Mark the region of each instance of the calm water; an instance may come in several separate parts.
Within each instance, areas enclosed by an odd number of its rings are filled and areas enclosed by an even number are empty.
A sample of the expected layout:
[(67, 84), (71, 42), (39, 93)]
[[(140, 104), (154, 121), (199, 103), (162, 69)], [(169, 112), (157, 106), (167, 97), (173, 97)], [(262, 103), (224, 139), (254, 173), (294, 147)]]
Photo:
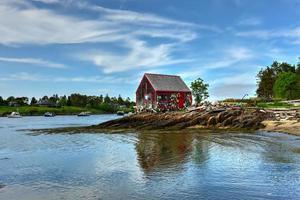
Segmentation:
[(200, 133), (164, 133), (92, 134), (31, 135), (19, 129), (88, 125), (115, 118), (112, 114), (79, 118), (75, 116), (58, 116), (53, 118), (35, 117), (26, 117), (19, 119), (0, 118), (0, 199), (11, 200), (86, 199), (300, 199), (300, 137), (274, 133), (239, 134), (235, 133), (214, 134)]

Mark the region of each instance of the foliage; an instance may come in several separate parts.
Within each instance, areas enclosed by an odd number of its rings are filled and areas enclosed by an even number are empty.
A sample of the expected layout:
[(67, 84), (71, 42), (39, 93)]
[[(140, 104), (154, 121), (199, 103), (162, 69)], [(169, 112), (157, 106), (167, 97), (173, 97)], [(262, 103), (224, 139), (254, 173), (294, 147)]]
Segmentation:
[(299, 79), (296, 73), (290, 72), (282, 72), (284, 73), (280, 73), (277, 78), (273, 89), (275, 96), (275, 97), (285, 99), (295, 99), (300, 97), (300, 92), (299, 87), (300, 89)]
[[(269, 100), (275, 97), (275, 89), (274, 91), (275, 84), (280, 74), (285, 73), (289, 73), (298, 74), (299, 77), (300, 75), (300, 62), (297, 66), (289, 64), (285, 62), (280, 63), (275, 61), (274, 61), (271, 66), (267, 66), (265, 69), (261, 69), (257, 75), (257, 81), (258, 87), (256, 92), (258, 96), (258, 97), (263, 98), (267, 100)], [(281, 89), (277, 88), (276, 91), (280, 90)]]
[(205, 83), (204, 82), (201, 78), (199, 78), (197, 79), (191, 83), (191, 87), (193, 96), (195, 97), (195, 101), (197, 104), (201, 103), (201, 102), (209, 97), (208, 90), (209, 85)]
[(114, 97), (110, 97), (107, 95), (103, 99), (103, 95), (97, 96), (90, 96), (78, 94), (72, 94), (68, 97), (64, 95), (60, 97), (56, 94), (50, 97), (44, 95), (39, 101), (42, 100), (50, 102), (55, 104), (54, 108), (44, 107), (39, 107), (35, 105), (38, 101), (35, 97), (32, 98), (29, 105), (29, 99), (26, 97), (8, 97), (6, 100), (0, 97), (0, 111), (4, 109), (4, 107), (6, 111), (0, 112), (0, 116), (4, 112), (11, 112), (17, 109), (13, 107), (9, 108), (4, 106), (7, 106), (13, 103), (14, 106), (19, 106), (20, 111), (25, 112), (22, 114), (31, 115), (41, 115), (45, 112), (53, 112), (57, 114), (75, 114), (79, 112), (86, 111), (90, 111), (93, 113), (111, 113), (116, 112), (119, 110), (123, 110), (124, 112), (128, 112), (133, 111), (133, 106), (136, 104), (129, 99), (131, 98), (127, 98), (124, 100), (119, 94), (118, 98)]
[(37, 102), (36, 98), (34, 96), (31, 100), (30, 105), (35, 105)]

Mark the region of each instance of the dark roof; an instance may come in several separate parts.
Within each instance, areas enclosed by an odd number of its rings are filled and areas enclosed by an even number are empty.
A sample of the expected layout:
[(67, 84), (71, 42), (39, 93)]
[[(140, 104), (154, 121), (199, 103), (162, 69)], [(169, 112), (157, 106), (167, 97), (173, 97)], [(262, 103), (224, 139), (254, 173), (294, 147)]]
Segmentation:
[(190, 90), (181, 78), (180, 76), (171, 75), (153, 74), (146, 73), (145, 76), (149, 81), (156, 91), (173, 91), (186, 92), (190, 92)]

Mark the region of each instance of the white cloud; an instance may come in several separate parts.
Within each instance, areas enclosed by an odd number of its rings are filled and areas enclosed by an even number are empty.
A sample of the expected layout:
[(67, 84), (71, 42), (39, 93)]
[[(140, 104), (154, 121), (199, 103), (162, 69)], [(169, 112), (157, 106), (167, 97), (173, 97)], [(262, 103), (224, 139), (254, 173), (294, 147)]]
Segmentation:
[[(97, 20), (93, 19), (89, 20), (76, 17), (59, 14), (51, 10), (37, 8), (32, 5), (25, 7), (19, 7), (20, 1), (5, 1), (0, 3), (0, 21), (1, 43), (6, 45), (23, 44), (66, 44), (90, 42), (110, 42), (120, 40), (126, 40), (128, 36), (142, 36), (167, 38), (186, 41), (194, 39), (197, 36), (193, 29), (197, 28), (197, 25), (191, 23), (178, 21), (165, 18), (150, 14), (145, 14), (129, 11), (109, 9), (97, 6), (94, 6), (100, 16)], [(168, 34), (162, 32), (164, 30), (168, 31)], [(184, 29), (182, 27), (189, 27)]]
[[(196, 61), (196, 67), (192, 67), (188, 70), (184, 70), (178, 73), (181, 77), (188, 81), (192, 81), (196, 78), (203, 76), (203, 74), (209, 70), (216, 70), (222, 68), (231, 68), (235, 67), (235, 65), (239, 64), (239, 66), (245, 66), (251, 59), (255, 58), (255, 53), (254, 55), (253, 51), (248, 48), (240, 46), (231, 46), (233, 47), (224, 48), (227, 49), (221, 52), (219, 51), (214, 51), (213, 54), (218, 55), (210, 59), (203, 58)], [(217, 80), (222, 80), (223, 82), (222, 78)]]
[(284, 29), (278, 30), (259, 30), (241, 31), (236, 33), (237, 36), (245, 37), (249, 37), (263, 39), (283, 38), (285, 38), (289, 39), (291, 43), (298, 44), (298, 43), (300, 39), (300, 26), (297, 27)]
[(21, 73), (12, 74), (8, 76), (2, 77), (0, 77), (0, 81), (41, 81), (42, 79), (42, 77), (38, 75), (25, 72), (19, 72)]
[(256, 26), (262, 24), (262, 22), (259, 18), (255, 17), (248, 17), (250, 18), (245, 18), (241, 20), (240, 20), (238, 24), (240, 25), (247, 26)]
[(14, 81), (22, 81), (41, 82), (62, 83), (66, 82), (91, 83), (101, 83), (110, 84), (117, 83), (128, 84), (132, 84), (133, 82), (132, 80), (133, 78), (129, 76), (128, 77), (108, 76), (85, 76), (65, 77), (59, 77), (55, 76), (55, 77), (38, 74), (36, 74), (25, 72), (19, 72), (21, 73), (12, 74), (1, 77), (0, 76), (0, 80), (1, 82)]
[(61, 1), (59, 0), (31, 0), (33, 1), (45, 3), (49, 4), (54, 3), (58, 3)]
[(9, 62), (13, 63), (28, 64), (34, 65), (42, 67), (57, 68), (65, 68), (67, 67), (63, 64), (52, 62), (50, 61), (37, 58), (18, 58), (4, 57), (0, 57), (0, 62)]
[(188, 59), (175, 59), (170, 56), (173, 46), (171, 45), (163, 44), (152, 47), (148, 46), (146, 42), (142, 41), (134, 40), (129, 40), (126, 46), (130, 46), (129, 52), (124, 54), (122, 53), (119, 54), (106, 52), (88, 53), (80, 58), (83, 60), (92, 61), (96, 65), (102, 68), (105, 73), (110, 73), (127, 71), (133, 69), (139, 69), (155, 67), (181, 63), (191, 62), (194, 60)]
[(213, 69), (221, 68), (232, 67), (232, 65), (234, 65), (240, 62), (243, 62), (248, 61), (253, 58), (254, 58), (255, 55), (254, 54), (251, 50), (245, 47), (241, 47), (237, 46), (235, 47), (231, 47), (227, 49), (223, 52), (224, 55), (220, 58), (208, 63), (204, 64), (203, 65), (204, 68)]
[(253, 73), (245, 73), (233, 75), (228, 75), (225, 77), (216, 79), (209, 82), (209, 83), (211, 87), (210, 89), (211, 99), (238, 98), (242, 98), (243, 95), (247, 94), (251, 96), (255, 96), (255, 90), (256, 86), (255, 81), (256, 74), (255, 72)]
[[(105, 73), (111, 73), (129, 70), (139, 68), (154, 67), (186, 62), (190, 62), (190, 59), (181, 58), (175, 59), (171, 54), (181, 46), (179, 45), (196, 39), (198, 35), (196, 29), (208, 31), (218, 32), (219, 30), (213, 26), (201, 25), (170, 19), (152, 14), (114, 9), (110, 9), (86, 3), (85, 1), (69, 0), (60, 1), (52, 0), (35, 0), (44, 3), (59, 3), (62, 5), (75, 6), (75, 9), (84, 9), (88, 11), (97, 13), (98, 19), (94, 19), (81, 18), (64, 14), (60, 14), (49, 9), (42, 9), (37, 7), (33, 4), (20, 5), (22, 1), (18, 0), (9, 1), (5, 0), (0, 3), (0, 27), (1, 39), (0, 43), (13, 46), (32, 45), (87, 43), (111, 43), (118, 47), (127, 49), (127, 53), (121, 53), (114, 51), (109, 52), (105, 49), (100, 47), (96, 52), (89, 55), (84, 52), (80, 52), (76, 55), (76, 59), (89, 61), (96, 65), (101, 67)], [(151, 38), (160, 39), (155, 43), (151, 43)]]

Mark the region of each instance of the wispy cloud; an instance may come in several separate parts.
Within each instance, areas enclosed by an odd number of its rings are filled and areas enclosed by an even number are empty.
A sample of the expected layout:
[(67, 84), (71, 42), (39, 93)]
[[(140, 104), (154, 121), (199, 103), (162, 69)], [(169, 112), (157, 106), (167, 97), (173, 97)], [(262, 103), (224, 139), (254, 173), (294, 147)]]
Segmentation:
[(248, 17), (250, 18), (245, 18), (241, 20), (240, 20), (238, 24), (240, 25), (247, 26), (254, 26), (261, 25), (262, 23), (261, 19), (260, 19), (256, 17)]
[(249, 72), (250, 73), (244, 73), (235, 75), (231, 75), (221, 78), (216, 79), (209, 82), (212, 87), (210, 89), (211, 97), (212, 99), (216, 99), (216, 97), (221, 98), (230, 98), (234, 96), (237, 97), (242, 98), (243, 95), (247, 94), (251, 96), (255, 95), (255, 90), (256, 86), (255, 81), (255, 75), (257, 74), (253, 73)]
[[(25, 6), (19, 6), (20, 0), (6, 1), (0, 3), (0, 23), (1, 39), (0, 43), (7, 45), (22, 45), (33, 44), (37, 45), (58, 44), (89, 43), (111, 43), (120, 48), (126, 49), (126, 52), (121, 53), (117, 51), (108, 51), (101, 48), (95, 50), (96, 53), (87, 54), (86, 52), (80, 52), (73, 58), (88, 61), (99, 67), (106, 73), (111, 73), (125, 71), (138, 68), (151, 67), (155, 67), (180, 63), (189, 62), (192, 60), (182, 57), (177, 59), (171, 54), (180, 47), (180, 44), (190, 42), (198, 37), (198, 30), (216, 32), (220, 31), (213, 26), (190, 23), (171, 19), (152, 14), (135, 12), (131, 11), (105, 8), (97, 5), (91, 5), (84, 1), (75, 1), (35, 0), (44, 3), (59, 3), (63, 5), (75, 6), (78, 9), (85, 9), (91, 12), (95, 12), (99, 16), (97, 20), (93, 19), (81, 18), (69, 15), (63, 15), (48, 9), (41, 9), (32, 4)], [(5, 61), (39, 64), (46, 64), (53, 67), (58, 66), (53, 63), (46, 63), (42, 60), (14, 59), (2, 59)], [(151, 39), (155, 39), (156, 43), (150, 43)]]
[(55, 68), (66, 68), (68, 67), (63, 64), (57, 63), (42, 59), (38, 58), (20, 58), (4, 57), (0, 57), (0, 62), (9, 62), (13, 63), (28, 64), (42, 67)]
[(178, 59), (174, 58), (170, 55), (172, 52), (173, 45), (166, 44), (162, 44), (152, 47), (148, 46), (146, 42), (142, 41), (134, 40), (130, 40), (126, 46), (130, 46), (127, 53), (120, 53), (118, 54), (114, 52), (110, 53), (108, 52), (104, 52), (88, 53), (81, 56), (81, 59), (93, 62), (96, 65), (103, 69), (104, 73), (110, 73), (128, 71), (128, 70), (137, 69), (151, 68), (161, 66), (167, 66), (173, 64), (192, 62), (192, 59)]
[(245, 37), (249, 37), (263, 39), (267, 39), (267, 40), (275, 38), (282, 38), (289, 39), (291, 43), (298, 44), (298, 43), (300, 39), (300, 26), (296, 26), (298, 27), (282, 29), (278, 30), (256, 30), (244, 31), (240, 31), (235, 34), (238, 36)]
[[(110, 42), (120, 40), (127, 40), (129, 36), (137, 36), (135, 37), (143, 36), (167, 38), (186, 41), (194, 39), (197, 35), (194, 30), (198, 25), (187, 22), (183, 22), (165, 18), (151, 14), (129, 11), (108, 9), (100, 6), (92, 6), (99, 14), (98, 20), (92, 19), (82, 19), (78, 17), (59, 14), (51, 10), (38, 8), (33, 5), (25, 7), (19, 7), (20, 1), (5, 1), (0, 4), (0, 17), (1, 43), (9, 45), (20, 44), (66, 44), (90, 42)], [(214, 29), (208, 26), (207, 29)], [(57, 2), (55, 1), (45, 1), (48, 2)], [(170, 32), (167, 34), (162, 31)]]
[(39, 74), (24, 72), (20, 72), (18, 73), (12, 74), (1, 77), (0, 76), (0, 81), (3, 82), (12, 81), (41, 82), (62, 83), (67, 83), (71, 82), (76, 83), (101, 83), (110, 84), (117, 83), (128, 84), (132, 84), (133, 82), (132, 80), (133, 78), (129, 76), (125, 77), (111, 76), (79, 76), (69, 77), (65, 76), (65, 77), (61, 76), (61, 77), (54, 76), (50, 76)]
[(43, 80), (41, 76), (39, 75), (25, 72), (21, 72), (19, 73), (13, 74), (7, 75), (9, 76), (0, 77), (0, 81), (39, 81)]

